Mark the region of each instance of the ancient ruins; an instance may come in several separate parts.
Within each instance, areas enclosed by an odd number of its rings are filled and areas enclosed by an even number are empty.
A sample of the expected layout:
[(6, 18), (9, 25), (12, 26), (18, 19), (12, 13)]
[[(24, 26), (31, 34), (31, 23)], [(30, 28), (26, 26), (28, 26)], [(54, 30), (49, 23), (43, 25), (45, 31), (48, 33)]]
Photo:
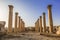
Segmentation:
[[(40, 35), (45, 35), (45, 36), (57, 36), (57, 37), (60, 37), (60, 27), (58, 27), (58, 30), (57, 27), (56, 28), (54, 28), (54, 26), (53, 26), (53, 18), (52, 18), (52, 5), (48, 5), (47, 8), (48, 9), (48, 24), (50, 25), (48, 27), (46, 26), (46, 13), (44, 12), (42, 13), (42, 15), (37, 19), (37, 21), (35, 22), (35, 27), (34, 28), (32, 27), (31, 28), (27, 28), (25, 27), (25, 23), (21, 17), (21, 16), (20, 17), (18, 12), (15, 12), (15, 23), (14, 23), (14, 28), (12, 28), (13, 23), (12, 23), (13, 21), (12, 20), (13, 20), (13, 8), (15, 7), (13, 5), (8, 5), (9, 8), (8, 27), (7, 30), (4, 29), (4, 31), (2, 33), (4, 33), (5, 30), (5, 33), (6, 35), (15, 35), (18, 36), (19, 33), (24, 33), (27, 32), (27, 30), (29, 31), (30, 30), (31, 32), (39, 33)], [(0, 25), (1, 27), (0, 27), (0, 31), (6, 26), (4, 26), (5, 25), (5, 22), (3, 22), (2, 24), (0, 23)], [(55, 31), (54, 29), (56, 29)], [(31, 31), (32, 29), (33, 31)], [(2, 27), (3, 26), (3, 27)], [(16, 35), (17, 34), (17, 35)], [(59, 36), (58, 36), (59, 35)]]

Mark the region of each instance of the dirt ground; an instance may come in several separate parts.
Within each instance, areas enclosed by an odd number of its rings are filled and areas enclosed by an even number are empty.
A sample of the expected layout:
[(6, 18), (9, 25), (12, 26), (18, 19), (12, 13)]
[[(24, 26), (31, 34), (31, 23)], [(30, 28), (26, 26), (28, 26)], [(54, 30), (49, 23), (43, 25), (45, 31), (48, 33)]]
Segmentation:
[(58, 37), (49, 37), (42, 35), (39, 34), (41, 33), (35, 33), (30, 32), (26, 33), (20, 33), (15, 35), (14, 33), (14, 36), (9, 36), (7, 35), (1, 38), (1, 40), (60, 40), (60, 38)]

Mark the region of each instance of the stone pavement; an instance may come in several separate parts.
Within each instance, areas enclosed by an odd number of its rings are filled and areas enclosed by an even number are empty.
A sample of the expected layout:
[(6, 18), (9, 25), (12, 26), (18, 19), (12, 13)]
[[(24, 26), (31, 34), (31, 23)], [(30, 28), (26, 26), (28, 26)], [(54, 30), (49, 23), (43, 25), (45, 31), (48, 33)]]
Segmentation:
[(42, 35), (39, 34), (41, 33), (34, 33), (30, 32), (28, 33), (20, 33), (19, 36), (10, 36), (12, 35), (9, 36), (7, 35), (1, 38), (1, 40), (60, 40), (60, 38), (58, 37), (50, 37)]

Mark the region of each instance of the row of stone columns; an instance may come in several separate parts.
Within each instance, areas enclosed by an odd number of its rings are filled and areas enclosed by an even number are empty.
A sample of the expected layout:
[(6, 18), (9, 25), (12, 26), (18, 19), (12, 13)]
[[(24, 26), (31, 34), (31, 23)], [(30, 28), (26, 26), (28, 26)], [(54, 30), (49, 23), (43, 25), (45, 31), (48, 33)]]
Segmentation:
[[(38, 32), (40, 31), (41, 34), (43, 32), (46, 33), (46, 15), (45, 15), (45, 12), (43, 12), (43, 15), (39, 17), (39, 20), (36, 21), (36, 23), (35, 23), (35, 31), (38, 31)], [(52, 19), (51, 5), (48, 5), (48, 23), (49, 23), (49, 31), (50, 33), (53, 33), (53, 20)], [(42, 27), (42, 22), (43, 22), (43, 27)], [(39, 22), (37, 23), (37, 22)], [(43, 19), (43, 20), (42, 20)], [(38, 24), (38, 25), (37, 25)]]
[[(25, 24), (23, 20), (22, 20), (20, 16), (18, 16), (18, 12), (15, 12), (15, 24), (13, 25), (15, 25), (14, 29), (14, 33), (25, 31)], [(13, 20), (12, 22), (13, 18), (13, 6), (11, 5), (9, 5), (9, 14), (8, 25), (8, 33), (12, 33), (13, 29), (12, 31), (13, 27), (12, 29), (12, 24)]]

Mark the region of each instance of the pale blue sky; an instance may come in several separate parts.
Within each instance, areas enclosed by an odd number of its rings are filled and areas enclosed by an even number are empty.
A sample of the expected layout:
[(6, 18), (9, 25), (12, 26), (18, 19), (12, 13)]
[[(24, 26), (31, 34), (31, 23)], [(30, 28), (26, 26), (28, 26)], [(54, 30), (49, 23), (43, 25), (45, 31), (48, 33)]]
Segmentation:
[[(54, 25), (60, 25), (60, 21), (59, 23), (60, 19), (60, 7), (59, 3), (60, 5), (60, 0), (13, 0), (15, 1), (11, 0), (0, 0), (0, 21), (6, 21), (6, 26), (8, 26), (8, 16), (9, 12), (8, 5), (13, 5), (14, 6), (14, 10), (12, 11), (14, 11), (13, 16), (14, 16), (15, 16), (15, 12), (18, 12), (19, 13), (19, 17), (20, 15), (21, 17), (24, 21), (27, 27), (28, 26), (34, 26), (34, 24), (39, 17), (40, 16), (41, 16), (44, 11), (46, 14), (46, 23), (48, 26), (48, 13), (47, 6), (48, 4), (52, 4), (52, 9), (53, 21)], [(14, 24), (14, 19), (13, 21), (13, 26)], [(14, 18), (14, 17), (13, 17), (13, 18)]]

